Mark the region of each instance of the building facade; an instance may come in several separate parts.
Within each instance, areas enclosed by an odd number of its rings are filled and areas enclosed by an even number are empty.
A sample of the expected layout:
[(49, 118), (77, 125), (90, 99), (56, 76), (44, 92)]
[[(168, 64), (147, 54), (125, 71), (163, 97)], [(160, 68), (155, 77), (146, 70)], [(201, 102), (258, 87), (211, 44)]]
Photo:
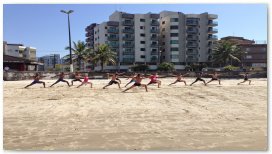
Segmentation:
[(7, 55), (15, 57), (24, 58), (30, 60), (36, 60), (36, 48), (32, 47), (27, 47), (22, 44), (10, 44), (6, 43), (5, 45), (4, 43), (5, 47), (4, 54)]
[(53, 70), (55, 69), (57, 64), (61, 64), (60, 55), (61, 54), (51, 54), (49, 55), (43, 56), (38, 58), (38, 61), (42, 63), (44, 63), (44, 65), (39, 67), (39, 70), (42, 71), (48, 71)]
[[(185, 14), (178, 12), (163, 11), (159, 14), (152, 13), (142, 14), (132, 14), (116, 11), (111, 15), (109, 17), (109, 21), (98, 24), (92, 24), (86, 28), (87, 43), (90, 43), (89, 47), (95, 49), (95, 51), (100, 44), (108, 44), (117, 55), (117, 66), (109, 66), (105, 69), (127, 69), (131, 66), (137, 64), (148, 64), (151, 69), (156, 69), (159, 63), (164, 62), (170, 62), (174, 63), (176, 69), (184, 69), (185, 65), (189, 65), (191, 63), (197, 63), (201, 62), (206, 63), (210, 62), (211, 58), (211, 50), (213, 41), (217, 40), (217, 29), (213, 28), (218, 24), (213, 20), (217, 19), (217, 15), (205, 13), (201, 14)], [(93, 32), (94, 37), (91, 36)]]

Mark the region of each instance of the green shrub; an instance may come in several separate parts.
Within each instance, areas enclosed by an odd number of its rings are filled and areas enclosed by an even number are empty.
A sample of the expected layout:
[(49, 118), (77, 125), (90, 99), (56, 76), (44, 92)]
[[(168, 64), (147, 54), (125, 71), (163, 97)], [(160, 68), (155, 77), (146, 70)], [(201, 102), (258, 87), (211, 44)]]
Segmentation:
[(224, 70), (227, 71), (233, 71), (239, 69), (239, 67), (237, 67), (230, 65), (228, 65), (224, 67)]
[(158, 70), (163, 71), (173, 71), (174, 69), (174, 65), (171, 63), (164, 62), (162, 63), (158, 66)]

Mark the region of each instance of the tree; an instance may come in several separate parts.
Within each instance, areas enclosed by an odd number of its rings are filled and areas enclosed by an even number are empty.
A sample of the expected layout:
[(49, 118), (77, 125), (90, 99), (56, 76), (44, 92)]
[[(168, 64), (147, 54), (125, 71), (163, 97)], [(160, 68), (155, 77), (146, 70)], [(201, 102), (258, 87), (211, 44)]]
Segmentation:
[(101, 71), (105, 70), (104, 69), (104, 65), (107, 65), (109, 63), (116, 64), (116, 53), (112, 51), (111, 50), (109, 46), (105, 44), (103, 44), (98, 46), (98, 50), (94, 51), (94, 55), (93, 55), (94, 57), (92, 59), (94, 63), (96, 63), (100, 62), (101, 66)]
[[(71, 50), (72, 50), (74, 54), (72, 54), (72, 59), (73, 61), (77, 61), (78, 68), (80, 71), (81, 65), (81, 61), (84, 60), (85, 60), (86, 56), (90, 51), (90, 49), (88, 49), (86, 43), (83, 43), (85, 42), (79, 40), (77, 43), (73, 42), (73, 47), (71, 47)], [(70, 56), (68, 55), (64, 56), (68, 59), (70, 58)], [(68, 50), (70, 47), (67, 47), (64, 49)], [(68, 56), (69, 58), (67, 58)]]
[(233, 65), (232, 64), (233, 61), (236, 62), (240, 63), (241, 61), (240, 60), (243, 53), (239, 47), (233, 42), (226, 41), (224, 40), (220, 40), (213, 49), (213, 62), (218, 64), (222, 64), (222, 62), (224, 66), (228, 65), (229, 64)]
[(161, 63), (158, 67), (158, 70), (165, 71), (173, 71), (174, 69), (174, 65), (172, 63), (165, 62)]

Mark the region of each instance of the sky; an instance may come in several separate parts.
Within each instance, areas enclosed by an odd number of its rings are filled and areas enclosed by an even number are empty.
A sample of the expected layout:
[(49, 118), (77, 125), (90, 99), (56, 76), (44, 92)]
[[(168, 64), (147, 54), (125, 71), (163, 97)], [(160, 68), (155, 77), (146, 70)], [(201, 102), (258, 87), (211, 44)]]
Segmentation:
[(109, 5), (101, 4), (59, 4), (61, 5), (53, 4), (4, 4), (3, 11), (3, 40), (9, 43), (18, 43), (37, 48), (37, 57), (50, 54), (59, 54), (62, 56), (66, 55), (70, 52), (64, 48), (69, 45), (67, 15), (59, 11), (62, 10), (75, 10), (70, 16), (71, 32), (72, 41), (78, 42), (78, 40), (85, 41), (85, 28), (92, 23), (100, 23), (108, 20), (109, 17), (115, 10), (130, 13), (146, 13), (150, 12), (154, 13), (158, 13), (164, 10), (182, 12), (188, 14), (197, 14), (206, 12), (218, 15), (218, 26), (216, 27), (218, 31), (217, 35), (219, 38), (229, 36), (240, 36), (250, 40), (267, 41), (267, 12), (268, 12), (266, 4), (141, 4), (107, 4)]

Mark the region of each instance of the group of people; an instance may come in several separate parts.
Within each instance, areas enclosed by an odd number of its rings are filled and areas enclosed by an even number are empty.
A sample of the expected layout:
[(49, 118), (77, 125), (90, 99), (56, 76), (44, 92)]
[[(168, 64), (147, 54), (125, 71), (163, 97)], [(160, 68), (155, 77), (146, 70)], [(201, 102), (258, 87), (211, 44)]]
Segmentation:
[[(103, 87), (103, 89), (116, 83), (121, 90), (121, 80), (118, 78), (119, 76), (126, 77), (128, 81), (128, 79), (132, 79), (125, 85), (126, 88), (129, 84), (134, 83), (133, 85), (128, 88), (127, 88), (122, 92), (125, 92), (135, 87), (144, 87), (147, 93), (147, 90), (148, 92), (147, 86), (153, 84), (157, 84), (157, 87), (160, 88), (162, 82), (158, 79), (163, 77), (164, 76), (159, 76), (158, 73), (150, 74), (146, 75), (138, 74), (135, 73), (130, 76), (125, 76), (124, 73), (117, 73), (117, 72), (113, 74), (107, 74), (109, 79), (111, 77), (110, 81), (107, 85)], [(93, 84), (89, 82), (89, 78), (87, 73), (83, 76), (78, 72), (77, 71), (74, 75), (74, 79), (71, 81), (71, 85), (70, 85), (68, 81), (64, 80), (65, 75), (69, 75), (62, 72), (54, 77), (58, 76), (58, 80), (49, 87), (51, 87), (60, 82), (66, 82), (69, 87), (72, 86), (74, 82), (81, 82), (81, 84), (77, 86), (77, 88), (81, 87), (82, 85), (86, 85), (90, 84), (91, 89)], [(221, 80), (219, 79), (219, 75), (216, 71), (212, 74), (205, 74), (201, 72), (197, 73), (196, 74), (196, 80), (192, 83), (189, 85), (191, 86), (195, 83), (199, 81), (203, 82), (205, 86), (209, 83), (213, 81), (218, 81), (219, 85), (221, 85)], [(179, 82), (183, 82), (186, 86), (187, 85), (186, 80), (185, 82), (184, 77), (189, 74), (188, 73), (184, 74), (179, 73), (178, 75), (172, 75), (172, 77), (176, 77), (176, 80), (168, 85), (170, 86)], [(34, 81), (30, 84), (23, 88), (27, 88), (35, 84), (43, 84), (43, 85), (45, 89), (45, 82), (39, 80), (44, 76), (39, 75), (39, 73), (36, 73), (34, 77)], [(248, 79), (248, 73), (243, 74), (244, 79), (242, 82), (238, 83), (238, 85), (242, 83), (249, 82), (249, 86), (251, 84), (251, 80)], [(202, 77), (204, 75), (210, 75), (211, 77), (211, 81), (210, 79), (207, 83)], [(141, 83), (143, 79), (144, 79), (149, 77), (150, 81), (148, 84), (143, 84)]]

